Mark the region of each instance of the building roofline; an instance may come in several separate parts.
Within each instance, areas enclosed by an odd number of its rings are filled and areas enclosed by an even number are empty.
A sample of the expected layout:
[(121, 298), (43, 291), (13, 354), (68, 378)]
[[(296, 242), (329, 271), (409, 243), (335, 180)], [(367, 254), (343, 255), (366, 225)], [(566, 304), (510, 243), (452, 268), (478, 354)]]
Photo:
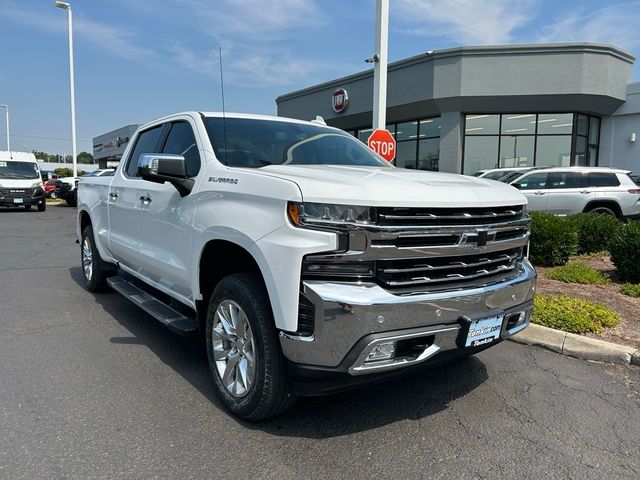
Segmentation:
[[(609, 54), (632, 65), (636, 58), (628, 52), (610, 44), (604, 44), (581, 42), (576, 43), (526, 44), (504, 45), (469, 46), (463, 46), (446, 49), (431, 51), (393, 62), (388, 64), (388, 71), (393, 71), (421, 62), (457, 56), (475, 56), (503, 54), (561, 53), (592, 53)], [(288, 100), (320, 91), (332, 87), (373, 76), (373, 68), (301, 89), (281, 95), (276, 98), (276, 104)]]

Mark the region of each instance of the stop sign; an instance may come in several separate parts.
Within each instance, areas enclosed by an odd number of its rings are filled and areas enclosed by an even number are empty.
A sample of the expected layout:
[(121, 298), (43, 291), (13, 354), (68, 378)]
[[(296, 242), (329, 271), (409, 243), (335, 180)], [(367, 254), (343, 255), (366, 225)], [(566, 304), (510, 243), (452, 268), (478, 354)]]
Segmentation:
[(396, 152), (396, 141), (388, 130), (381, 129), (377, 129), (369, 136), (367, 143), (369, 148), (386, 160), (390, 162), (395, 158)]

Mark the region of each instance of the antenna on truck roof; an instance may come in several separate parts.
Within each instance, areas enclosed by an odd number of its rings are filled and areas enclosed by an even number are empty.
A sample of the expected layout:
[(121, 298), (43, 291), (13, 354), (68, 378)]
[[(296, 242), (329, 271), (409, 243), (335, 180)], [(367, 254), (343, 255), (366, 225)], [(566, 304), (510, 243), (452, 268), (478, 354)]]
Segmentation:
[(222, 54), (222, 50), (220, 45), (219, 48), (219, 57), (220, 71), (221, 91), (222, 103), (223, 125), (224, 147), (224, 161), (225, 165), (228, 165), (227, 158), (227, 147), (226, 124), (225, 101), (224, 88), (223, 73)]

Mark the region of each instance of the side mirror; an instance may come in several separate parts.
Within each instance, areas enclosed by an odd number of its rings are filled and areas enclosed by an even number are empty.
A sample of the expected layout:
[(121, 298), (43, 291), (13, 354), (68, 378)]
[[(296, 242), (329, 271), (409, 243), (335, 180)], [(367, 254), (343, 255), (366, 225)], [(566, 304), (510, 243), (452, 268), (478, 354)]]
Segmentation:
[(180, 155), (162, 154), (141, 154), (137, 168), (139, 177), (147, 181), (162, 184), (166, 182), (171, 183), (178, 191), (182, 198), (190, 193), (194, 185), (194, 181), (186, 176), (186, 161), (184, 157)]

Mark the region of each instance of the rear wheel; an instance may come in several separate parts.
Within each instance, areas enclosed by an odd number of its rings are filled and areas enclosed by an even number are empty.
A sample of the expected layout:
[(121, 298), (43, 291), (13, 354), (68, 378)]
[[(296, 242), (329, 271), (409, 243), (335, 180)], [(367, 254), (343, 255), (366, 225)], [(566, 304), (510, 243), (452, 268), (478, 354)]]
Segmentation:
[(587, 213), (592, 213), (602, 215), (616, 217), (618, 217), (617, 213), (611, 208), (610, 207), (602, 206), (596, 206), (587, 211), (589, 212)]
[(206, 346), (210, 368), (219, 398), (232, 413), (243, 419), (255, 421), (274, 416), (288, 409), (296, 401), (288, 386), (285, 360), (280, 350), (278, 338), (266, 290), (258, 275), (250, 273), (229, 275), (219, 283), (212, 294), (207, 311), (206, 326)]
[(115, 273), (113, 269), (108, 267), (108, 264), (102, 260), (96, 247), (91, 224), (83, 230), (81, 242), (81, 262), (86, 286), (89, 291), (96, 292), (102, 292), (108, 290), (107, 278)]

